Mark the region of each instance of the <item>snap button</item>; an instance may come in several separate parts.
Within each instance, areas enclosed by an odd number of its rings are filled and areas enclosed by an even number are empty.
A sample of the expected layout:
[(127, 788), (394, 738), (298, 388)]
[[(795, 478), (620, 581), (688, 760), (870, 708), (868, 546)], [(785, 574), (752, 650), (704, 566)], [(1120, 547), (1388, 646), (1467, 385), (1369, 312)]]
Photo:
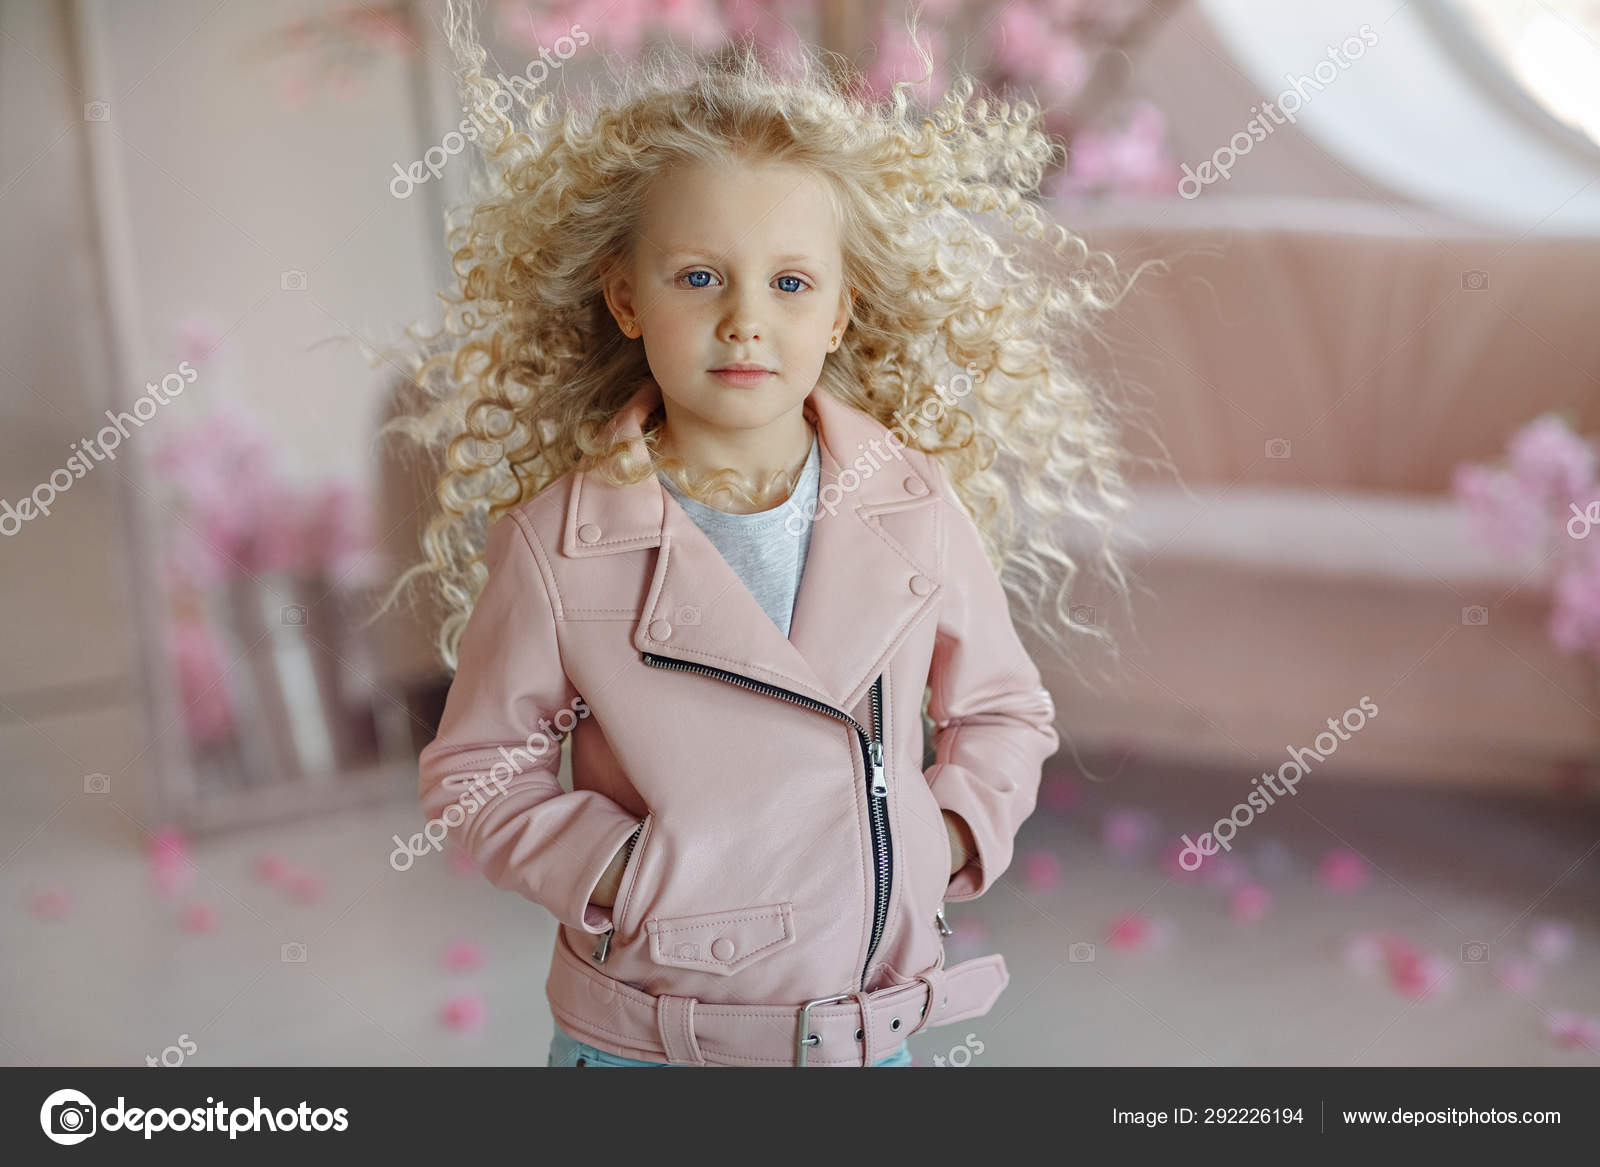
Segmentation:
[(678, 623), (686, 625), (698, 625), (700, 618), (700, 612), (697, 606), (689, 605), (683, 605), (678, 608), (675, 614)]
[(720, 937), (711, 944), (711, 954), (717, 960), (726, 962), (732, 958), (736, 950), (734, 943), (728, 937)]
[(657, 619), (651, 622), (648, 630), (651, 637), (656, 640), (663, 641), (669, 639), (672, 631), (672, 625), (666, 620)]
[(904, 490), (913, 495), (923, 495), (926, 491), (926, 484), (919, 478), (912, 476), (905, 478), (903, 484)]
[(597, 542), (601, 536), (601, 529), (593, 523), (586, 523), (581, 525), (578, 531), (578, 536), (582, 542), (590, 544)]
[(924, 576), (920, 575), (912, 576), (909, 583), (910, 590), (917, 595), (927, 595), (932, 589), (933, 585), (931, 580)]

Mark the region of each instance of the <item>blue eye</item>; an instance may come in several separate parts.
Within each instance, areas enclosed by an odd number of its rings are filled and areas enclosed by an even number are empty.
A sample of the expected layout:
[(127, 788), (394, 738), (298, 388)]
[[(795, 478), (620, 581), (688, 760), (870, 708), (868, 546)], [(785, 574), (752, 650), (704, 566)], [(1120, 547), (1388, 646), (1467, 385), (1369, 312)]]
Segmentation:
[[(679, 280), (691, 281), (689, 286), (696, 289), (704, 289), (710, 286), (709, 282), (696, 283), (692, 282), (696, 277), (705, 277), (708, 282), (713, 274), (703, 269), (697, 269), (680, 275)], [(778, 276), (777, 281), (791, 281), (798, 286), (790, 287), (782, 287), (783, 291), (794, 294), (804, 291), (807, 285), (801, 277), (790, 275)]]

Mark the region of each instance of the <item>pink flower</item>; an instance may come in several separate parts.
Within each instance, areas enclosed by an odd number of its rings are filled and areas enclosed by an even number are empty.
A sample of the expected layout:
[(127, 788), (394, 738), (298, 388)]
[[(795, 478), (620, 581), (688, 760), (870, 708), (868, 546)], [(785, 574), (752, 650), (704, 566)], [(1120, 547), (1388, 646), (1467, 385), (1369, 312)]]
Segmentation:
[(1205, 875), (1208, 882), (1221, 887), (1233, 887), (1243, 882), (1247, 874), (1244, 864), (1239, 858), (1227, 853), (1221, 853), (1208, 857), (1199, 868)]
[(1075, 779), (1059, 775), (1052, 775), (1044, 778), (1041, 785), (1040, 802), (1050, 811), (1061, 813), (1069, 811), (1078, 805), (1082, 799), (1082, 787)]
[(70, 894), (63, 885), (51, 885), (36, 889), (30, 893), (28, 906), (33, 915), (41, 919), (54, 920), (63, 918), (70, 912), (72, 903)]
[(1533, 925), (1530, 936), (1530, 948), (1536, 958), (1547, 965), (1562, 962), (1570, 956), (1575, 941), (1572, 926), (1562, 921), (1545, 920)]
[(1271, 906), (1272, 897), (1269, 889), (1257, 884), (1245, 884), (1233, 889), (1230, 896), (1229, 909), (1231, 917), (1238, 922), (1251, 923), (1263, 918)]
[(1127, 855), (1139, 850), (1149, 841), (1155, 825), (1153, 817), (1145, 812), (1133, 809), (1116, 808), (1107, 812), (1102, 825), (1102, 836), (1105, 847), (1114, 854)]
[(1561, 1011), (1550, 1015), (1546, 1024), (1546, 1031), (1556, 1043), (1564, 1048), (1574, 1048), (1600, 1052), (1600, 1017), (1582, 1015), (1572, 1012)]
[(1348, 940), (1342, 951), (1342, 957), (1346, 967), (1358, 972), (1369, 973), (1377, 971), (1384, 962), (1386, 938), (1372, 933), (1359, 933)]
[(1600, 531), (1588, 537), (1593, 541), (1571, 558), (1565, 568), (1556, 576), (1552, 591), (1552, 606), (1548, 621), (1548, 633), (1556, 647), (1565, 654), (1583, 652), (1600, 656)]
[(484, 955), (481, 946), (469, 940), (456, 940), (447, 946), (444, 955), (444, 961), (447, 967), (453, 971), (470, 971), (482, 966)]
[(307, 904), (315, 902), (321, 896), (321, 883), (317, 876), (309, 872), (301, 870), (293, 870), (287, 876), (284, 883), (291, 896), (296, 902)]
[(202, 933), (214, 931), (218, 927), (219, 919), (217, 910), (213, 904), (202, 902), (197, 902), (185, 905), (180, 914), (180, 923), (185, 932)]
[(287, 861), (280, 853), (268, 852), (258, 856), (255, 867), (258, 877), (268, 883), (279, 884), (286, 880), (291, 870)]
[(481, 1029), (487, 1017), (487, 1005), (481, 994), (469, 990), (453, 995), (446, 1003), (441, 1014), (442, 1023), (452, 1029), (460, 1031), (471, 1031)]
[(1493, 964), (1491, 970), (1497, 982), (1507, 990), (1522, 995), (1530, 993), (1537, 989), (1543, 974), (1538, 965), (1530, 961), (1522, 960), (1509, 960)]
[(1129, 912), (1115, 918), (1107, 934), (1107, 944), (1113, 948), (1126, 951), (1145, 949), (1157, 950), (1167, 947), (1175, 934), (1175, 928), (1171, 921), (1166, 919), (1154, 919), (1137, 912)]
[(206, 622), (184, 619), (168, 626), (169, 648), (175, 663), (185, 725), (191, 743), (200, 746), (227, 740), (234, 730), (234, 711), (221, 648), (211, 627)]
[(1462, 464), (1452, 472), (1451, 493), (1463, 507), (1470, 523), (1478, 536), (1492, 551), (1513, 558), (1521, 558), (1537, 547), (1542, 538), (1548, 519), (1537, 498), (1529, 493), (1524, 483), (1509, 472), (1475, 464)]
[(1060, 884), (1062, 877), (1061, 865), (1056, 855), (1048, 851), (1034, 850), (1025, 857), (1023, 868), (1023, 878), (1026, 885), (1033, 890), (1042, 890), (1055, 887)]
[(1176, 193), (1179, 171), (1165, 148), (1165, 116), (1149, 101), (1134, 104), (1126, 128), (1091, 127), (1080, 132), (1068, 146), (1068, 168), (1059, 176), (1051, 193), (1061, 197), (1109, 190), (1140, 194), (1165, 195)]
[(1369, 877), (1366, 863), (1359, 855), (1349, 850), (1336, 848), (1326, 853), (1318, 869), (1318, 876), (1324, 887), (1331, 891), (1343, 893), (1356, 890), (1365, 885)]
[(1597, 455), (1588, 443), (1574, 433), (1558, 415), (1546, 414), (1528, 423), (1513, 436), (1508, 446), (1508, 461), (1510, 470), (1528, 494), (1559, 509), (1582, 496), (1586, 496), (1595, 483)]

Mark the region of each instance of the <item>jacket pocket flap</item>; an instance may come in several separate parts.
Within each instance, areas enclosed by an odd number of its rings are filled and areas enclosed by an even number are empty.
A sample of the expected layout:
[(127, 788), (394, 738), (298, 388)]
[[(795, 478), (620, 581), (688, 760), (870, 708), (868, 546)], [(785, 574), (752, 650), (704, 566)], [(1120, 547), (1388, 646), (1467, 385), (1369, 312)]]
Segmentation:
[(655, 963), (723, 975), (729, 975), (794, 941), (791, 902), (684, 917), (648, 920), (645, 926), (650, 938), (650, 953)]

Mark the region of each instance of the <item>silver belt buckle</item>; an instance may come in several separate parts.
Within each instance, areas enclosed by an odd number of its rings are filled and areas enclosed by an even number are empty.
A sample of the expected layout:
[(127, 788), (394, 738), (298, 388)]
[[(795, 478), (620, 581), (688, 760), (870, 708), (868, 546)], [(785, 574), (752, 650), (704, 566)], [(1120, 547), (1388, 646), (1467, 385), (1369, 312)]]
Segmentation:
[(805, 1002), (800, 1008), (800, 1020), (797, 1040), (795, 1065), (803, 1068), (806, 1064), (808, 1047), (820, 1044), (821, 1034), (811, 1034), (809, 1027), (810, 1010), (814, 1007), (853, 999), (853, 994), (847, 994), (815, 999)]

